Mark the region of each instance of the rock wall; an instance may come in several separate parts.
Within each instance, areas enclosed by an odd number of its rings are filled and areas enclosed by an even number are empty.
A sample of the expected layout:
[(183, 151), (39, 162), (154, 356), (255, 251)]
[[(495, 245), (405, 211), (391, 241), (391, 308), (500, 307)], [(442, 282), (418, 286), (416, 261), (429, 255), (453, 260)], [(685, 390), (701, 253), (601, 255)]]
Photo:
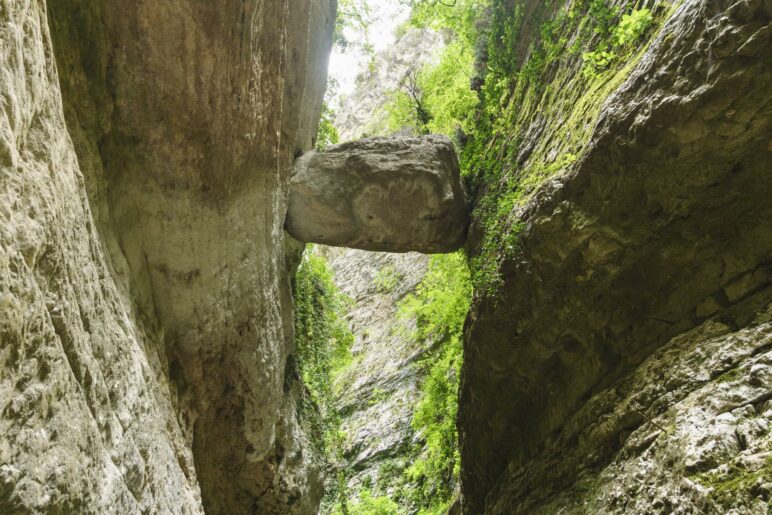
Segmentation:
[(4, 2), (0, 14), (2, 117), (0, 163), (0, 456), (0, 513), (136, 513), (148, 510), (182, 513), (202, 513), (201, 497), (191, 451), (172, 404), (172, 388), (164, 373), (166, 360), (160, 331), (135, 313), (133, 300), (115, 279), (115, 264), (105, 251), (77, 159), (65, 122), (45, 11), (37, 1)]
[[(467, 320), (459, 419), (461, 437), (463, 502), (467, 513), (726, 513), (766, 513), (770, 506), (770, 389), (769, 304), (772, 299), (772, 200), (770, 129), (772, 124), (769, 30), (772, 7), (769, 2), (687, 0), (673, 4), (674, 11), (622, 84), (606, 98), (586, 150), (577, 162), (538, 190), (517, 213), (523, 224), (516, 253), (500, 257), (501, 289), (491, 297), (478, 296)], [(520, 160), (573, 134), (558, 133), (548, 113), (539, 112), (523, 127)], [(478, 256), (484, 227), (473, 221), (470, 253)], [(519, 36), (526, 49), (538, 26), (537, 22)], [(575, 61), (568, 61), (558, 70), (580, 73)], [(565, 126), (573, 108), (567, 105), (558, 123)]]
[(402, 471), (407, 468), (410, 448), (420, 438), (411, 427), (414, 407), (418, 399), (420, 383), (425, 373), (418, 361), (429, 351), (431, 346), (412, 337), (414, 321), (398, 319), (398, 302), (415, 290), (427, 271), (428, 256), (416, 253), (395, 254), (370, 252), (358, 250), (325, 248), (324, 252), (333, 270), (335, 284), (353, 301), (348, 320), (355, 339), (352, 349), (353, 363), (335, 380), (336, 408), (341, 417), (341, 429), (346, 435), (344, 455), (349, 493), (354, 498), (362, 487), (370, 487), (375, 495), (388, 495), (393, 498), (397, 487), (403, 482)]
[(291, 300), (283, 246), (288, 182), (293, 156), (314, 145), (336, 5), (333, 0), (261, 0), (217, 2), (84, 2), (8, 0), (0, 6), (3, 87), (0, 293), (2, 300), (0, 322), (0, 512), (90, 513), (155, 511), (173, 513), (312, 513), (322, 495), (318, 464), (306, 447), (293, 400), (299, 385), (285, 379), (285, 365), (293, 351)]

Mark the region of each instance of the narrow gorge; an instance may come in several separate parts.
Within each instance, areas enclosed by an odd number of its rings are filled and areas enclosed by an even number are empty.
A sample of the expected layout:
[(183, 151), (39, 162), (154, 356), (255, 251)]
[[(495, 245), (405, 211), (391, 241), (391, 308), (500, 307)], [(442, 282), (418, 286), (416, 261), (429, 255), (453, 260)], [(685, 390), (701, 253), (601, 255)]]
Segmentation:
[[(0, 514), (672, 514), (763, 514), (772, 512), (772, 5), (769, 0), (316, 0), (0, 0)], [(356, 79), (340, 78), (341, 61)]]

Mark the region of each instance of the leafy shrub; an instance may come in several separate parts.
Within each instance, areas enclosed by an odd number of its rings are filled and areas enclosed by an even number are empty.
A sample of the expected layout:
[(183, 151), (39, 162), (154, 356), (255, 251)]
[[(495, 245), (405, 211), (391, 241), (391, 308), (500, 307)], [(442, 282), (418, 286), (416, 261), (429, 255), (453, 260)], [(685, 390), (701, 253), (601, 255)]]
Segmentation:
[(628, 14), (623, 15), (619, 25), (613, 30), (612, 39), (615, 46), (627, 46), (639, 40), (650, 26), (653, 22), (653, 17), (648, 7), (643, 9), (635, 10)]
[(598, 44), (595, 50), (586, 52), (582, 54), (586, 65), (583, 71), (584, 75), (589, 78), (594, 78), (601, 72), (610, 68), (617, 59), (629, 54), (634, 44), (638, 42), (655, 20), (649, 8), (642, 8), (623, 15), (618, 25), (603, 30), (602, 34), (608, 34)]
[(462, 362), (462, 344), (461, 335), (464, 321), (468, 311), (472, 292), (469, 271), (464, 254), (460, 253), (432, 256), (427, 273), (414, 295), (407, 297), (400, 306), (400, 316), (415, 318), (417, 324), (416, 337), (428, 342), (439, 342), (435, 350), (426, 359), (427, 375), (421, 388), (420, 399), (413, 415), (412, 426), (426, 440), (422, 451), (405, 473), (412, 485), (411, 491), (407, 495), (426, 513), (437, 511), (449, 504), (453, 485), (458, 479), (460, 463), (456, 425), (457, 402), (460, 369)]
[(352, 359), (350, 350), (353, 343), (353, 336), (345, 321), (345, 315), (351, 301), (338, 290), (332, 279), (332, 273), (325, 258), (312, 252), (313, 247), (309, 246), (304, 254), (293, 283), (293, 291), (295, 303), (295, 327), (298, 364), (304, 381), (318, 401), (329, 394), (332, 380)]
[(367, 487), (360, 491), (358, 502), (352, 504), (344, 510), (341, 506), (337, 506), (332, 510), (333, 515), (399, 515), (399, 506), (387, 496), (381, 496), (375, 497)]
[(396, 287), (401, 279), (400, 275), (396, 270), (393, 265), (387, 265), (378, 271), (373, 279), (373, 282), (378, 292), (386, 294), (391, 293)]
[(473, 0), (455, 0), (452, 4), (424, 1), (414, 2), (409, 24), (416, 27), (450, 32), (455, 36), (442, 52), (437, 63), (412, 72), (392, 94), (390, 101), (384, 106), (387, 116), (387, 131), (394, 132), (410, 129), (416, 133), (440, 133), (452, 138), (460, 131), (471, 131), (471, 117), (479, 101), (477, 95), (470, 88), (474, 67), (474, 52), (477, 32), (475, 21), (478, 13), (486, 3)]
[[(350, 301), (336, 287), (332, 280), (332, 274), (326, 260), (321, 256), (314, 254), (312, 246), (308, 246), (292, 283), (295, 306), (295, 337), (298, 369), (306, 387), (305, 394), (301, 401), (301, 421), (311, 428), (310, 437), (315, 447), (330, 461), (341, 462), (346, 435), (340, 430), (340, 418), (333, 404), (332, 384), (335, 377), (352, 362), (351, 351), (353, 336), (344, 319)], [(326, 494), (327, 503), (333, 503), (336, 499), (345, 506), (346, 492), (346, 471), (339, 466), (336, 480)]]
[(325, 102), (322, 107), (322, 112), (318, 128), (316, 140), (316, 151), (324, 151), (330, 146), (339, 143), (339, 134), (333, 123), (334, 113)]

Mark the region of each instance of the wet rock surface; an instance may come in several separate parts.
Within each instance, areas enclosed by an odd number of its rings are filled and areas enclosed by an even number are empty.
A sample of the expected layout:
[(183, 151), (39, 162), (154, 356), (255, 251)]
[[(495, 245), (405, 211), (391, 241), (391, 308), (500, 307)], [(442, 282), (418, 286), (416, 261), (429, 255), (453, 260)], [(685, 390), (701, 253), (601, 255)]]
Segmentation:
[(421, 137), (388, 137), (368, 138), (335, 146), (324, 152), (310, 151), (296, 160), (290, 184), (290, 194), (286, 225), (287, 231), (299, 241), (376, 251), (437, 253), (455, 251), (465, 242), (469, 218), (455, 150), (449, 138), (433, 135)]
[[(517, 253), (501, 260), (502, 289), (492, 298), (478, 297), (467, 320), (459, 419), (462, 455), (462, 488), (466, 510), (471, 513), (696, 513), (764, 513), (768, 508), (763, 476), (758, 487), (738, 489), (733, 501), (721, 503), (737, 474), (768, 476), (768, 343), (768, 322), (759, 321), (771, 297), (772, 183), (769, 179), (772, 108), (769, 43), (767, 33), (772, 13), (764, 3), (688, 0), (681, 3), (623, 84), (606, 100), (587, 151), (571, 170), (540, 189), (518, 213), (523, 225)], [(554, 127), (541, 118), (521, 146), (532, 150), (534, 141), (548, 141)], [(729, 384), (711, 375), (740, 362)], [(469, 250), (476, 255), (479, 227), (472, 223)], [(713, 362), (722, 353), (734, 354), (724, 366)]]

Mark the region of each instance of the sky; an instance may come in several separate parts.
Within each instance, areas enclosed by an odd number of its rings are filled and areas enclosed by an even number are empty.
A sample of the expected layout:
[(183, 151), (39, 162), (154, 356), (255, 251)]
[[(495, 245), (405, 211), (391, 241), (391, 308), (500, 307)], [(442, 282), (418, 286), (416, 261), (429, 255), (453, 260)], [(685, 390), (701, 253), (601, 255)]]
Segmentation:
[[(371, 12), (370, 41), (373, 45), (376, 53), (383, 51), (395, 42), (394, 29), (408, 17), (408, 8), (399, 4), (399, 0), (366, 0)], [(363, 70), (367, 63), (367, 56), (357, 50), (348, 50), (344, 52), (334, 48), (330, 58), (329, 69), (329, 76), (338, 82), (337, 98), (333, 98), (333, 104), (337, 104), (340, 97), (348, 95), (354, 90), (356, 75)], [(357, 34), (346, 32), (346, 36), (352, 39), (357, 39)]]

